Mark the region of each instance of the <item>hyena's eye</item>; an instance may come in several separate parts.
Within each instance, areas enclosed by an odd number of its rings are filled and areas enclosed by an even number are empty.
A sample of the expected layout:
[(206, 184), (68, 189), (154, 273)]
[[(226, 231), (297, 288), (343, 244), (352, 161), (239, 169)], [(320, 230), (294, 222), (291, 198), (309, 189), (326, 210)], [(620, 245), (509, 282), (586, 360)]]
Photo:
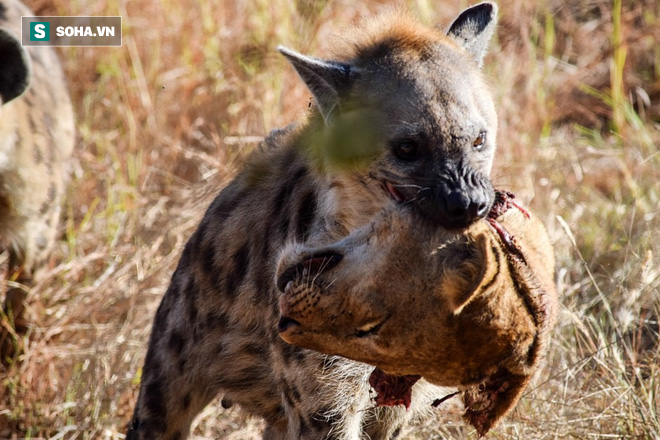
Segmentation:
[(396, 156), (400, 159), (405, 161), (409, 161), (414, 160), (419, 156), (420, 149), (418, 144), (413, 140), (407, 139), (396, 142), (393, 146), (393, 151)]
[(473, 148), (478, 151), (479, 151), (485, 146), (486, 138), (486, 131), (481, 131), (478, 136), (473, 142)]

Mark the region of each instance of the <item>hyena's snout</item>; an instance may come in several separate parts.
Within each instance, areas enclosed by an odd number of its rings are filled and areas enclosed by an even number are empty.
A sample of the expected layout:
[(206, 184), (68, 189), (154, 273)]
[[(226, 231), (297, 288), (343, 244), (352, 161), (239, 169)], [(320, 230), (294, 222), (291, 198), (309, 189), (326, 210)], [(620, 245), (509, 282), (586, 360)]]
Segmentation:
[(452, 173), (442, 177), (437, 184), (428, 189), (428, 197), (421, 198), (420, 207), (423, 215), (435, 223), (439, 224), (448, 229), (463, 229), (478, 220), (485, 217), (490, 210), (494, 200), (494, 190), (488, 177), (474, 170), (466, 170), (460, 173)]

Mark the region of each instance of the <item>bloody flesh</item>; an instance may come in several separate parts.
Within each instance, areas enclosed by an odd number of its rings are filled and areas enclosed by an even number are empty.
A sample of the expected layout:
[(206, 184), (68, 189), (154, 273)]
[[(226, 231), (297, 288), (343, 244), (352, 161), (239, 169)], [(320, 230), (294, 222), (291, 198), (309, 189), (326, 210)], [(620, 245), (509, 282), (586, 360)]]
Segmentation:
[(418, 375), (396, 376), (388, 374), (376, 367), (371, 374), (368, 382), (377, 394), (375, 400), (376, 405), (381, 406), (389, 406), (404, 405), (407, 409), (410, 407), (412, 386), (422, 377)]
[(511, 208), (515, 207), (524, 214), (526, 218), (530, 218), (530, 213), (515, 201), (515, 195), (509, 191), (495, 190), (495, 200), (491, 209), (486, 219), (496, 232), (511, 255), (525, 262), (525, 258), (516, 243), (515, 239), (496, 219)]

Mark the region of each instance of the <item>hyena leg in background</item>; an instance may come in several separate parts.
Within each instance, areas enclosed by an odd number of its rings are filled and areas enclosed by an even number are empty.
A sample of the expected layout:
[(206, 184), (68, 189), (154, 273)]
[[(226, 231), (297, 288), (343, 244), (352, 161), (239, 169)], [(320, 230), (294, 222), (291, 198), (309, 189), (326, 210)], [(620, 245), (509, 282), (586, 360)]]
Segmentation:
[(10, 360), (20, 354), (20, 336), (25, 334), (28, 328), (28, 321), (25, 315), (25, 301), (27, 300), (28, 290), (27, 286), (32, 283), (32, 279), (25, 274), (21, 269), (16, 270), (12, 269), (14, 266), (11, 262), (11, 257), (8, 252), (0, 252), (0, 298), (4, 298), (0, 312), (0, 354), (2, 363), (11, 362)]

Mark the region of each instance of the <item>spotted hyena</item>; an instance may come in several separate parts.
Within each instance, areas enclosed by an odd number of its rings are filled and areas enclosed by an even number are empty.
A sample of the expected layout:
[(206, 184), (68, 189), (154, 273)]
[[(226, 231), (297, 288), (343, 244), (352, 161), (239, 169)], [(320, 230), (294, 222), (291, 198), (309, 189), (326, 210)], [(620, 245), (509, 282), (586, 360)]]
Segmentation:
[(375, 407), (370, 396), (370, 366), (288, 345), (278, 335), (279, 311), (275, 272), (279, 255), (291, 242), (319, 246), (337, 241), (368, 222), (388, 205), (407, 204), (425, 219), (448, 229), (463, 229), (489, 213), (494, 193), (488, 177), (494, 154), (497, 123), (493, 101), (479, 69), (496, 21), (497, 6), (484, 2), (461, 13), (447, 31), (423, 26), (404, 14), (390, 14), (366, 22), (345, 39), (351, 42), (331, 61), (301, 55), (285, 48), (280, 48), (309, 88), (316, 102), (305, 119), (268, 136), (262, 149), (248, 160), (243, 170), (214, 200), (186, 246), (154, 320), (136, 408), (128, 432), (128, 439), (185, 439), (194, 416), (217, 395), (266, 420), (264, 438), (275, 439), (388, 439), (400, 436), (407, 420), (427, 411), (439, 390), (423, 381), (414, 387), (410, 412), (403, 407)]
[[(21, 28), (21, 16), (31, 16), (31, 12), (17, 0), (0, 0), (0, 272), (0, 293), (6, 290), (3, 329), (22, 326), (21, 311), (27, 290), (12, 283), (10, 288), (5, 286), (6, 280), (28, 286), (35, 269), (45, 262), (55, 242), (67, 175), (67, 162), (74, 147), (74, 116), (63, 73), (54, 50), (48, 47), (22, 47), (20, 42)], [(0, 344), (10, 351), (13, 344), (7, 339), (7, 333), (3, 331)]]
[(376, 404), (408, 403), (408, 388), (421, 377), (437, 385), (459, 387), (466, 407), (465, 417), (483, 435), (514, 406), (539, 366), (540, 360), (548, 349), (548, 340), (559, 307), (554, 280), (554, 254), (546, 231), (541, 222), (522, 208), (506, 210), (510, 195), (498, 191), (493, 217), (476, 223), (462, 231), (451, 231), (419, 219), (402, 204), (385, 210), (372, 221), (336, 243), (319, 247), (291, 244), (283, 252), (278, 263), (277, 284), (282, 292), (280, 299), (280, 336), (289, 343), (328, 354), (338, 355), (377, 366), (369, 380), (377, 391)]

